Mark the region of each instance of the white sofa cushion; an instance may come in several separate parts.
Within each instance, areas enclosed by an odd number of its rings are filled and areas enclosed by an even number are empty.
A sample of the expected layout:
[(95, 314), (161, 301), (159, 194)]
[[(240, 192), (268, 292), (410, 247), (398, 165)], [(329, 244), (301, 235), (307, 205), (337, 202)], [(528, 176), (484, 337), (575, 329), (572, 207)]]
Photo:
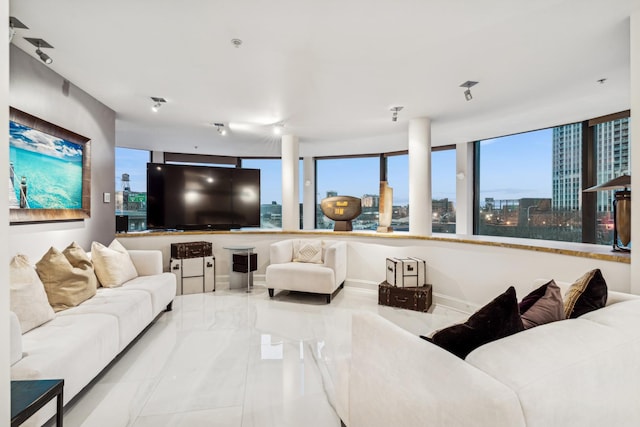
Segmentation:
[(95, 297), (76, 307), (60, 312), (59, 315), (63, 316), (85, 314), (105, 314), (113, 316), (118, 320), (119, 342), (118, 350), (122, 351), (153, 319), (152, 311), (151, 294), (142, 290), (131, 290), (125, 291), (120, 288), (100, 288)]
[(11, 260), (9, 268), (10, 302), (10, 309), (16, 315), (20, 325), (21, 332), (24, 333), (54, 318), (55, 314), (49, 303), (44, 287), (36, 271), (25, 255), (17, 255)]
[(267, 287), (273, 287), (279, 289), (284, 289), (294, 291), (311, 292), (327, 294), (331, 294), (337, 287), (333, 270), (321, 264), (303, 263), (292, 263), (272, 264), (268, 266), (267, 275)]
[(640, 380), (640, 370), (636, 368), (640, 354), (640, 300), (619, 303), (593, 312), (576, 319), (570, 319), (539, 326), (482, 346), (468, 355), (466, 362), (480, 369), (510, 387), (519, 397), (528, 427), (629, 425), (629, 420), (640, 420), (640, 407), (637, 403)]
[(108, 248), (98, 242), (92, 242), (91, 249), (92, 259), (98, 279), (103, 287), (117, 287), (139, 275), (132, 260), (126, 249), (117, 240), (113, 240)]
[(147, 292), (151, 296), (152, 310), (152, 317), (156, 316), (166, 309), (168, 304), (172, 302), (176, 294), (176, 279), (175, 274), (166, 272), (150, 276), (140, 276), (128, 281), (119, 289), (123, 291), (134, 290), (139, 290)]
[[(91, 381), (97, 374), (115, 358), (119, 350), (118, 322), (116, 317), (104, 314), (61, 315), (47, 323), (23, 335), (23, 358), (11, 367), (11, 379), (65, 378), (64, 398), (65, 404)], [(52, 415), (53, 411), (47, 410), (42, 422)]]

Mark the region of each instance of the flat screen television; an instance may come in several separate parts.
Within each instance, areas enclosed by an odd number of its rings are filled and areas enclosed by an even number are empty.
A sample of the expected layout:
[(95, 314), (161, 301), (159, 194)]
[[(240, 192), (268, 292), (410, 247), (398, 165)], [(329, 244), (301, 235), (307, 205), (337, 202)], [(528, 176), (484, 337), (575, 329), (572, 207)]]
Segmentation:
[(149, 229), (206, 230), (226, 230), (244, 227), (260, 227), (260, 169), (254, 169), (147, 163), (147, 223)]

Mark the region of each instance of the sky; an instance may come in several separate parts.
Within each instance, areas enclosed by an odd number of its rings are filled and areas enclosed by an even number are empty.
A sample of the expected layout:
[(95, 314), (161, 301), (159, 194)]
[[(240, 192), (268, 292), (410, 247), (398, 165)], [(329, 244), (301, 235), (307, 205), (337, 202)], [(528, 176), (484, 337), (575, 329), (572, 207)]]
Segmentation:
[[(552, 194), (552, 128), (525, 133), (483, 141), (481, 145), (480, 200), (490, 196), (497, 200), (527, 197), (551, 198)], [(360, 196), (379, 193), (379, 157), (317, 160), (317, 196), (319, 201), (326, 196), (327, 191), (337, 191), (339, 195)], [(149, 151), (116, 147), (116, 190), (122, 190), (121, 177), (124, 172), (130, 174), (131, 191), (146, 192), (146, 164), (149, 160)], [(432, 198), (437, 199), (448, 198), (455, 201), (456, 181), (455, 150), (433, 151), (432, 158)], [(261, 203), (282, 202), (281, 175), (281, 164), (280, 160), (256, 159), (243, 160), (243, 167), (261, 169)], [(388, 183), (393, 189), (393, 205), (408, 205), (408, 155), (388, 157)], [(300, 162), (300, 200), (302, 200), (302, 162)]]

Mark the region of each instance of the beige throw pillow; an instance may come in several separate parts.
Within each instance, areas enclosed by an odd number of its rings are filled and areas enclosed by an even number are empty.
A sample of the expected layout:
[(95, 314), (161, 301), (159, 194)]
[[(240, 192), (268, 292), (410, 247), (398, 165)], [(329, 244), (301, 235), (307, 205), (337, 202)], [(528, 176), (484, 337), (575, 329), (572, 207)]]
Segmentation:
[(317, 240), (299, 240), (295, 246), (294, 252), (293, 262), (316, 263), (322, 263), (322, 242)]
[(35, 269), (30, 263), (28, 259), (25, 255), (16, 255), (10, 262), (9, 278), (10, 292), (10, 309), (17, 315), (20, 325), (23, 334), (34, 328), (39, 326), (54, 318), (55, 314), (48, 301), (44, 286), (39, 277)]
[(50, 304), (56, 312), (73, 307), (92, 297), (96, 294), (97, 280), (90, 260), (84, 251), (74, 242), (62, 252), (52, 247), (36, 265), (36, 270), (44, 286)]
[(107, 248), (99, 242), (93, 242), (91, 247), (92, 259), (96, 274), (103, 287), (119, 287), (124, 283), (138, 276), (137, 271), (126, 249), (115, 239)]

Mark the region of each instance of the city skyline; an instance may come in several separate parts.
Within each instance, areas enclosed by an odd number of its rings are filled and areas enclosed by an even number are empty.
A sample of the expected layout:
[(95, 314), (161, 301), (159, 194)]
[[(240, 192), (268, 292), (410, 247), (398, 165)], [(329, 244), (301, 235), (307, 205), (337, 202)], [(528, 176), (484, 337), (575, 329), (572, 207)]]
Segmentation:
[[(481, 203), (487, 197), (497, 200), (509, 200), (527, 197), (552, 198), (552, 156), (553, 128), (549, 128), (481, 141), (480, 196)], [(325, 197), (328, 191), (336, 191), (340, 194), (358, 197), (379, 192), (379, 177), (378, 156), (357, 158), (318, 160), (318, 175), (317, 192), (318, 201)], [(455, 149), (432, 152), (432, 200), (448, 199), (456, 202), (456, 178)], [(131, 191), (146, 192), (146, 164), (149, 159), (149, 152), (142, 150), (125, 149), (116, 147), (116, 189), (121, 190), (121, 177), (123, 173), (129, 174)], [(282, 203), (281, 168), (279, 159), (246, 159), (242, 166), (261, 169), (261, 204), (268, 204), (273, 202)], [(393, 205), (408, 205), (408, 155), (388, 157), (388, 183), (394, 189)], [(300, 178), (300, 200), (302, 201), (303, 183)], [(300, 177), (303, 172), (301, 164)]]

